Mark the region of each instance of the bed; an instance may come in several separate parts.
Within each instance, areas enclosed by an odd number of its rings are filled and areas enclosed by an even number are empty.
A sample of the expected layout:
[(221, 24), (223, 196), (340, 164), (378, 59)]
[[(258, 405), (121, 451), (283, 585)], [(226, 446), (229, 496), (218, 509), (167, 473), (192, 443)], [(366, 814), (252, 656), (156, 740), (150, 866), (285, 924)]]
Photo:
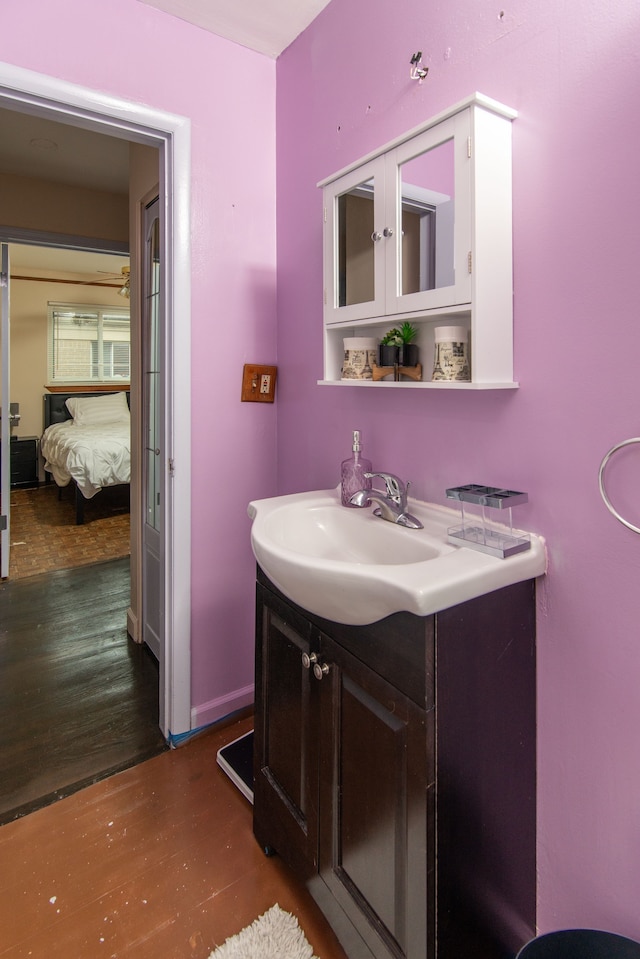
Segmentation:
[(130, 431), (129, 394), (125, 392), (94, 393), (44, 393), (44, 430), (41, 443), (45, 471), (53, 477), (58, 487), (64, 487), (73, 482), (76, 488), (76, 525), (84, 523), (84, 504), (103, 488), (130, 483)]

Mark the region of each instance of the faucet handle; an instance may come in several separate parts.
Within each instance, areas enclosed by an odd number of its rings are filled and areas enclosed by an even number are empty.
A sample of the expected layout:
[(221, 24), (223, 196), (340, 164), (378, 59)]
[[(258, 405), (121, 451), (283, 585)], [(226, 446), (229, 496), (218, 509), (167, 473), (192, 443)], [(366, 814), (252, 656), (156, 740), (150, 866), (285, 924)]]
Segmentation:
[(400, 505), (404, 505), (406, 494), (407, 486), (394, 474), (383, 472), (366, 472), (365, 477), (371, 479), (375, 477), (379, 477), (385, 482), (387, 495)]

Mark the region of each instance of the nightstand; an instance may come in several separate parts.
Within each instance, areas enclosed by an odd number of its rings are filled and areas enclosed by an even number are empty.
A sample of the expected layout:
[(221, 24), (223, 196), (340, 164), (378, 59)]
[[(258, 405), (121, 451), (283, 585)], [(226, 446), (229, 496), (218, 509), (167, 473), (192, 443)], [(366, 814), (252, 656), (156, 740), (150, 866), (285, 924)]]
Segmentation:
[(32, 436), (19, 437), (15, 436), (10, 438), (10, 481), (11, 487), (25, 487), (38, 485), (38, 437)]

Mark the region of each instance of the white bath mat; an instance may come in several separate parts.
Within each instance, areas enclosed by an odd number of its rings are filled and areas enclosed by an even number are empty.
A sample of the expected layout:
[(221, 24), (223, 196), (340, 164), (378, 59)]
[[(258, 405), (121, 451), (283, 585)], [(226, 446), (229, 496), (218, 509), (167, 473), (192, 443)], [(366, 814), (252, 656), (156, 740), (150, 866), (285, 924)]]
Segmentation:
[(312, 949), (294, 916), (286, 912), (276, 904), (249, 926), (227, 940), (219, 947), (211, 953), (209, 959), (315, 959)]

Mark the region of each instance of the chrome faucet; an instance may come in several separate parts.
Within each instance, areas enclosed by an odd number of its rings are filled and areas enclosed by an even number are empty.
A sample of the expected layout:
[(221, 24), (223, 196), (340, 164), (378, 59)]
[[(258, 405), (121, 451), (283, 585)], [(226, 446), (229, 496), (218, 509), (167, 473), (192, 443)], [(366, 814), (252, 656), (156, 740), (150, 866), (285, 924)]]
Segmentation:
[(364, 474), (367, 479), (380, 478), (385, 482), (385, 492), (374, 489), (362, 489), (351, 496), (350, 502), (356, 506), (363, 507), (370, 505), (371, 501), (377, 503), (379, 507), (374, 510), (374, 514), (387, 521), (413, 529), (420, 529), (424, 526), (418, 519), (407, 512), (407, 496), (410, 483), (404, 484), (398, 477), (393, 474), (382, 472), (367, 472)]

